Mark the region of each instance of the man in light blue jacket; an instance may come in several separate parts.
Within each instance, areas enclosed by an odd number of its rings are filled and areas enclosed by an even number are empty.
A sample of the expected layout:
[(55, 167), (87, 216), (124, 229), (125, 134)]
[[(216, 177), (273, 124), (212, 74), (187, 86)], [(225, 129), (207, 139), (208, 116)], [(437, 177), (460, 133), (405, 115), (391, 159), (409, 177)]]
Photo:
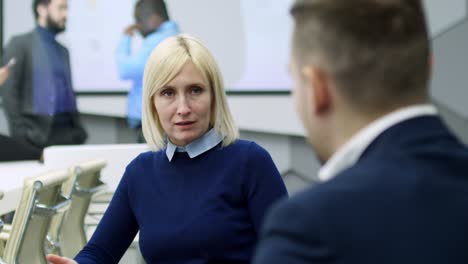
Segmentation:
[[(135, 130), (137, 134), (138, 142), (143, 142), (143, 138), (141, 130), (141, 116), (142, 94), (142, 82), (145, 65), (153, 49), (162, 41), (166, 38), (175, 35), (179, 33), (179, 29), (176, 23), (170, 20), (164, 0), (140, 0), (136, 3), (134, 14), (136, 23), (127, 27), (124, 33), (125, 34), (120, 43), (117, 50), (117, 63), (120, 78), (124, 80), (131, 80), (133, 83), (128, 95), (127, 112), (127, 118), (129, 126)], [(131, 48), (131, 41), (136, 30), (145, 38), (140, 48), (137, 52), (132, 53)]]

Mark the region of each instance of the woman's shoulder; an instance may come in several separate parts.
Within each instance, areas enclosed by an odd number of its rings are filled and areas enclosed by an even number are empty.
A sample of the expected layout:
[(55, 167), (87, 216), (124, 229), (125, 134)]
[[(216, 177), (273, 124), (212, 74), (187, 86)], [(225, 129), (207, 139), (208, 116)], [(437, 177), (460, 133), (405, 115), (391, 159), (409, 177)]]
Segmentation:
[(269, 156), (268, 152), (261, 146), (255, 142), (253, 141), (242, 139), (237, 139), (235, 142), (228, 146), (227, 145), (228, 149), (232, 149), (233, 151), (246, 152), (250, 153), (254, 155), (267, 155)]
[(149, 151), (143, 152), (141, 153), (132, 160), (128, 165), (128, 167), (132, 168), (143, 167), (146, 165), (152, 164), (156, 161), (161, 157), (162, 157), (164, 153), (163, 149), (158, 151)]

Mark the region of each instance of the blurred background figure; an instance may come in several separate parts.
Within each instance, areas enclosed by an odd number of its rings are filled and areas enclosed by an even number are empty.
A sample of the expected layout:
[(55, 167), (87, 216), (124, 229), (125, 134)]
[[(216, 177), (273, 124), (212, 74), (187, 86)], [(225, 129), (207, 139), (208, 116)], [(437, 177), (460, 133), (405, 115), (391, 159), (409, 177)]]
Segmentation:
[[(20, 141), (18, 141), (4, 135), (0, 135), (0, 162), (4, 161), (27, 160), (35, 160), (40, 159), (42, 152), (41, 150), (33, 147)], [(8, 78), (10, 73), (10, 68), (15, 63), (8, 63), (8, 64), (0, 68), (0, 86), (3, 85)]]
[(81, 124), (77, 110), (75, 95), (72, 88), (71, 73), (68, 50), (56, 41), (55, 36), (64, 31), (66, 23), (68, 5), (67, 0), (34, 0), (32, 8), (38, 25), (31, 32), (13, 37), (5, 50), (4, 62), (14, 58), (17, 65), (12, 67), (10, 77), (4, 84), (3, 102), (9, 126), (11, 136), (16, 139), (35, 148), (40, 149), (50, 145), (73, 144), (80, 144), (85, 142), (87, 135)]
[[(117, 62), (120, 78), (126, 80), (132, 80), (132, 87), (128, 95), (127, 113), (128, 125), (136, 131), (137, 139), (140, 143), (144, 141), (142, 133), (141, 119), (142, 107), (142, 83), (144, 68), (149, 57), (153, 49), (162, 41), (168, 37), (175, 35), (179, 33), (179, 29), (176, 23), (170, 20), (164, 0), (140, 0), (136, 3), (134, 11), (135, 24), (128, 26), (124, 32), (124, 36), (119, 45), (117, 51)], [(144, 38), (143, 42), (140, 48), (137, 52), (132, 53), (131, 48), (131, 41), (136, 32), (140, 33)]]
[(41, 149), (35, 148), (21, 141), (19, 141), (4, 135), (0, 135), (0, 162), (9, 161), (33, 160), (41, 160), (42, 151)]

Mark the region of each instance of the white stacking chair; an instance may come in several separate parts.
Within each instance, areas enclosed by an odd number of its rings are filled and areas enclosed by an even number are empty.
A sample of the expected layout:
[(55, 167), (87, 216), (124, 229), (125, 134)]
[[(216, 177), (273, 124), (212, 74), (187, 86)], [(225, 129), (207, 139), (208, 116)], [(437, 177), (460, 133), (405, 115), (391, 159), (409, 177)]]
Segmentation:
[[(0, 220), (0, 234), (3, 228), (3, 223), (1, 219)], [(0, 191), (0, 201), (2, 199), (4, 194), (2, 194), (4, 193)]]
[[(1, 256), (2, 256), (4, 251), (4, 247), (3, 243), (0, 242), (0, 264), (4, 264), (3, 260)], [(2, 220), (0, 218), (0, 235), (3, 229), (4, 224)], [(2, 197), (1, 195), (2, 195), (0, 192), (0, 200)]]
[(19, 206), (15, 212), (12, 225), (4, 230), (0, 234), (0, 240), (4, 243), (3, 261), (9, 264), (24, 263), (32, 263), (47, 264), (44, 251), (47, 234), (52, 217), (57, 214), (65, 212), (70, 206), (70, 200), (61, 194), (62, 184), (70, 179), (71, 175), (69, 170), (60, 170), (46, 173), (39, 176), (25, 179), (21, 198)]
[[(106, 183), (107, 187), (107, 192), (94, 195), (89, 210), (89, 215), (85, 218), (85, 223), (87, 238), (91, 236), (96, 226), (99, 222), (113, 195), (113, 191), (116, 189), (125, 170), (126, 165), (133, 159), (141, 153), (150, 150), (146, 144), (106, 144), (102, 145), (90, 145), (68, 146), (52, 146), (44, 149), (44, 165), (50, 168), (68, 166), (73, 166), (89, 159), (106, 159), (107, 165), (102, 171), (101, 177), (102, 181)], [(129, 258), (124, 257), (120, 263), (135, 263), (132, 256), (135, 255), (140, 264), (142, 258), (139, 249), (137, 240), (134, 241), (128, 252)]]
[(67, 257), (72, 258), (84, 247), (87, 242), (84, 226), (84, 222), (92, 197), (105, 191), (105, 185), (100, 179), (101, 171), (106, 165), (106, 160), (90, 160), (82, 163), (69, 169), (74, 173), (73, 180), (68, 181), (63, 187), (63, 192), (70, 193), (71, 201), (70, 209), (66, 213), (56, 216), (52, 221), (48, 238), (51, 252)]

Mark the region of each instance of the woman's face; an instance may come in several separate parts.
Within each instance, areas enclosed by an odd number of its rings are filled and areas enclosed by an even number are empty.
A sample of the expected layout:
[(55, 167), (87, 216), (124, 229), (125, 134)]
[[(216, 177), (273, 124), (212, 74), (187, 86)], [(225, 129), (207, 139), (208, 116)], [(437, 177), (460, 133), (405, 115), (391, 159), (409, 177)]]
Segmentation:
[(201, 73), (191, 61), (187, 61), (176, 77), (154, 95), (153, 100), (162, 128), (172, 143), (179, 146), (185, 146), (201, 136), (208, 131), (209, 127), (211, 112), (211, 88), (205, 81)]

